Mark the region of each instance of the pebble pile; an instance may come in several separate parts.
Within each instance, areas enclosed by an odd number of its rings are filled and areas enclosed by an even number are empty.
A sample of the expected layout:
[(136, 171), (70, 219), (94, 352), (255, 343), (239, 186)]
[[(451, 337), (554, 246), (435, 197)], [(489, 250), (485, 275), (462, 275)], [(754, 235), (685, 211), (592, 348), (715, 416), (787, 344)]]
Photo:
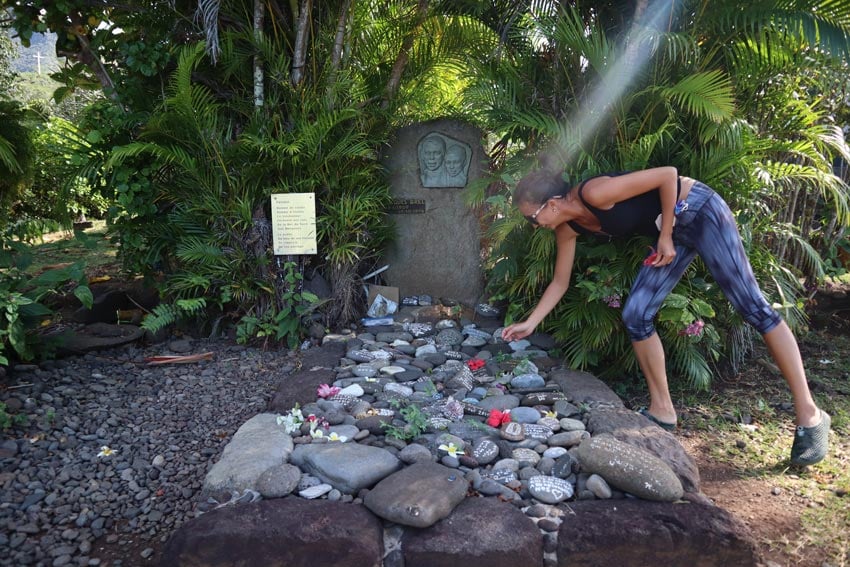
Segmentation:
[[(670, 502), (682, 497), (684, 488), (674, 472), (660, 458), (609, 437), (592, 438), (583, 419), (586, 410), (571, 403), (558, 384), (547, 379), (554, 362), (546, 353), (552, 339), (543, 335), (507, 344), (501, 340), (501, 328), (488, 329), (447, 319), (434, 324), (416, 323), (383, 327), (349, 337), (329, 336), (325, 340), (345, 341), (346, 354), (334, 370), (334, 382), (317, 386), (316, 401), (259, 415), (243, 425), (206, 479), (203, 511), (239, 502), (297, 494), (304, 498), (361, 502), (379, 517), (405, 526), (427, 527), (447, 516), (467, 496), (490, 496), (511, 502), (537, 516), (541, 509), (533, 504), (555, 505), (565, 501), (635, 497)], [(549, 517), (542, 524), (556, 530), (560, 522)]]
[[(146, 349), (132, 346), (40, 364), (17, 367), (0, 396), (13, 425), (2, 433), (0, 445), (0, 565), (111, 565), (100, 557), (123, 557), (123, 566), (145, 564), (156, 546), (167, 539), (173, 529), (194, 517), (203, 478), (236, 429), (245, 421), (265, 409), (271, 392), (294, 366), (295, 358), (280, 352), (266, 352), (225, 343), (197, 343), (180, 340)], [(144, 357), (193, 351), (214, 350), (215, 361), (188, 365), (146, 366)]]

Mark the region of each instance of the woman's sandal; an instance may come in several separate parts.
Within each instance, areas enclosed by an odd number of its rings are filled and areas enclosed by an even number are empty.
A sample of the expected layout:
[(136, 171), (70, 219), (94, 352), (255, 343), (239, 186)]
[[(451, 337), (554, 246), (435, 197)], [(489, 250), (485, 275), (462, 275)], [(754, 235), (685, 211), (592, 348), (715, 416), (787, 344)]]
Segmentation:
[(816, 425), (808, 427), (797, 426), (791, 452), (791, 463), (797, 465), (811, 465), (819, 462), (824, 459), (828, 451), (828, 436), (831, 424), (831, 418), (825, 411), (819, 410), (821, 417), (821, 421)]
[(671, 432), (675, 431), (677, 427), (677, 423), (673, 423), (662, 421), (657, 418), (650, 413), (647, 408), (643, 407), (637, 410), (638, 414), (642, 415), (663, 429)]

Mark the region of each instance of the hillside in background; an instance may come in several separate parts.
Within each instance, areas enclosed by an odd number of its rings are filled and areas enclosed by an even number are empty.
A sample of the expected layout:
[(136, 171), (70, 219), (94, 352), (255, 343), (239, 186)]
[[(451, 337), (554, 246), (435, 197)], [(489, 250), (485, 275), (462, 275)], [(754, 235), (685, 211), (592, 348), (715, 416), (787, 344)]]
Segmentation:
[(22, 73), (28, 72), (45, 74), (59, 70), (61, 63), (55, 52), (56, 34), (34, 34), (31, 39), (31, 45), (27, 48), (23, 47), (18, 38), (9, 34), (18, 51), (18, 58), (12, 62), (12, 68), (15, 72)]

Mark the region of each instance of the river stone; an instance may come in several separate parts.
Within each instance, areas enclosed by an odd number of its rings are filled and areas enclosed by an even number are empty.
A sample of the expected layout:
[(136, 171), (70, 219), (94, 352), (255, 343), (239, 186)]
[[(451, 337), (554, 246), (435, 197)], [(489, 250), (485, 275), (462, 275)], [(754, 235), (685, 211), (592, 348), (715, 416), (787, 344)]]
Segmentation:
[(519, 406), (519, 400), (516, 396), (510, 395), (499, 395), (491, 396), (489, 395), (482, 400), (478, 404), (482, 410), (488, 412), (493, 409), (497, 409), (501, 411), (510, 410)]
[(256, 483), (256, 490), (265, 498), (280, 498), (288, 495), (297, 487), (301, 478), (301, 472), (299, 468), (290, 464), (282, 464), (284, 465), (269, 468), (265, 472), (261, 474)]
[(277, 422), (277, 414), (263, 413), (255, 416), (244, 423), (236, 432), (231, 440), (224, 449), (218, 462), (212, 467), (204, 480), (203, 489), (208, 492), (256, 489), (256, 484), (259, 478), (266, 470), (285, 464), (294, 448), (292, 439)]
[(569, 418), (562, 418), (559, 422), (561, 428), (564, 432), (569, 431), (582, 431), (586, 430), (586, 426), (581, 420)]
[(512, 451), (511, 456), (514, 460), (518, 461), (520, 467), (530, 466), (533, 467), (540, 461), (541, 456), (535, 450), (524, 448), (517, 448)]
[(700, 493), (699, 471), (694, 460), (679, 442), (676, 436), (658, 427), (636, 412), (623, 409), (614, 409), (598, 408), (589, 413), (588, 428), (595, 435), (609, 433), (618, 440), (638, 448), (648, 451), (669, 465), (679, 478), (686, 493)]
[(446, 387), (452, 390), (464, 389), (468, 391), (473, 389), (475, 385), (473, 375), (469, 367), (463, 366), (450, 379), (445, 382)]
[(342, 425), (333, 425), (329, 427), (328, 431), (325, 432), (326, 437), (335, 432), (339, 437), (344, 438), (346, 443), (352, 441), (355, 436), (359, 433), (359, 427), (353, 425), (340, 424)]
[(435, 345), (430, 344), (426, 344), (417, 348), (414, 354), (415, 358), (422, 358), (430, 354), (437, 354), (437, 350)]
[(382, 332), (376, 333), (375, 338), (376, 342), (393, 343), (397, 341), (404, 341), (408, 342), (412, 341), (414, 337), (411, 333), (402, 331), (400, 332)]
[[(553, 409), (559, 416), (570, 417), (578, 416), (581, 414), (581, 410), (578, 407), (566, 400), (556, 400), (553, 405)], [(563, 423), (562, 426), (563, 429)]]
[(353, 494), (363, 488), (367, 488), (396, 471), (401, 465), (400, 460), (384, 449), (355, 443), (329, 443), (317, 444), (299, 445), (292, 453), (290, 461), (304, 471), (314, 475), (346, 494)]
[(472, 441), (491, 434), (491, 430), (488, 428), (483, 428), (477, 424), (464, 421), (450, 423), (448, 427), (450, 433), (465, 440), (469, 440)]
[[(405, 567), (447, 567), (470, 566), (505, 567), (528, 567), (544, 565), (543, 554), (543, 536), (532, 520), (526, 516), (517, 508), (496, 498), (466, 498), (447, 519), (423, 530), (406, 530), (402, 540)], [(512, 492), (501, 486), (502, 490)]]
[(480, 465), (487, 465), (494, 461), (499, 455), (499, 447), (491, 438), (480, 438), (473, 444), (473, 457), (477, 460)]
[(487, 339), (476, 336), (469, 335), (465, 338), (461, 344), (462, 347), (471, 347), (475, 348), (483, 346), (487, 344)]
[(518, 465), (515, 460), (510, 459), (514, 465), (512, 468), (494, 468), (481, 474), (483, 478), (490, 479), (502, 485), (506, 485), (517, 481), (517, 471)]
[(599, 474), (612, 486), (641, 498), (658, 501), (675, 501), (683, 496), (683, 488), (680, 480), (669, 466), (653, 454), (619, 441), (607, 435), (601, 435), (582, 441), (576, 452), (583, 471)]
[(510, 441), (520, 441), (526, 438), (525, 436), (523, 424), (513, 422), (509, 422), (502, 425), (500, 432), (501, 438)]
[(537, 405), (552, 406), (559, 402), (567, 401), (565, 395), (561, 392), (532, 392), (527, 394), (522, 398), (521, 403), (522, 406), (535, 406)]
[[(381, 565), (384, 547), (381, 521), (361, 505), (323, 500), (306, 500), (299, 498), (284, 498), (219, 508), (184, 523), (172, 535), (163, 551), (160, 566), (167, 567), (193, 566), (258, 565), (316, 566), (329, 565), (336, 567), (372, 567)], [(134, 564), (127, 552), (125, 565)]]
[(591, 403), (597, 404), (601, 403), (608, 404), (612, 407), (624, 407), (622, 400), (609, 386), (594, 376), (586, 372), (566, 369), (553, 370), (549, 376), (560, 388), (564, 392), (568, 392), (571, 400), (574, 404)]
[(364, 505), (379, 517), (404, 525), (421, 528), (427, 527), (448, 516), (457, 505), (464, 500), (469, 484), (467, 480), (457, 471), (435, 463), (423, 463), (414, 464), (383, 479), (364, 498)]
[(575, 462), (571, 454), (567, 452), (556, 458), (551, 473), (554, 476), (561, 478), (568, 478), (572, 472), (573, 466)]
[(545, 458), (557, 459), (567, 453), (567, 449), (560, 447), (549, 447), (544, 451), (543, 456)]
[(461, 332), (454, 328), (447, 328), (440, 331), (435, 338), (436, 344), (449, 347), (459, 346), (463, 341), (463, 336)]
[(552, 447), (558, 446), (559, 447), (572, 447), (578, 445), (582, 440), (590, 438), (590, 434), (586, 431), (566, 431), (554, 434), (547, 439), (547, 444)]
[(374, 358), (371, 351), (360, 349), (362, 350), (352, 350), (347, 352), (346, 357), (351, 360), (358, 363), (367, 363), (373, 360)]
[(342, 389), (337, 393), (340, 395), (358, 397), (363, 396), (365, 392), (363, 388), (360, 384), (355, 383), (348, 386)]
[(556, 504), (564, 501), (572, 497), (575, 492), (571, 483), (563, 479), (549, 476), (539, 475), (530, 478), (528, 481), (528, 490), (533, 497), (542, 502), (548, 504)]
[(377, 375), (378, 371), (375, 367), (370, 364), (359, 364), (352, 369), (353, 375), (364, 378), (371, 378)]
[(333, 487), (328, 484), (323, 483), (318, 485), (312, 486), (299, 491), (298, 495), (301, 497), (309, 500), (318, 498), (332, 491)]
[(394, 374), (393, 377), (397, 382), (411, 382), (417, 380), (423, 376), (423, 372), (421, 369), (414, 367), (410, 367), (402, 372)]
[(384, 387), (384, 391), (396, 393), (405, 398), (410, 397), (413, 393), (413, 388), (397, 383), (389, 383)]
[(606, 481), (600, 476), (596, 474), (591, 474), (587, 479), (585, 484), (586, 488), (592, 492), (598, 499), (608, 499), (612, 497), (612, 492), (610, 487)]
[(510, 383), (513, 388), (538, 388), (545, 385), (545, 380), (537, 374), (528, 373), (518, 375), (511, 379)]
[(526, 424), (534, 424), (542, 417), (539, 411), (531, 407), (517, 407), (511, 410), (511, 417), (513, 421)]
[(411, 443), (401, 450), (398, 455), (399, 459), (406, 464), (413, 464), (419, 462), (430, 462), (433, 460), (433, 456), (430, 450), (423, 445), (416, 443)]
[(553, 430), (546, 426), (534, 423), (523, 423), (523, 428), (526, 438), (539, 440), (540, 441), (546, 441), (553, 436)]

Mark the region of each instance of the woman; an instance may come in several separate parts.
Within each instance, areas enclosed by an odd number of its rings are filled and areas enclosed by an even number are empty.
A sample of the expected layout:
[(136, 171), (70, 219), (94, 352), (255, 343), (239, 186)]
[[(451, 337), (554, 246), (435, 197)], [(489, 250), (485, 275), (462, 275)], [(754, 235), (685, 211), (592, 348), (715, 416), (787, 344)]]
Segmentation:
[(581, 234), (594, 234), (609, 237), (630, 237), (640, 233), (657, 239), (656, 252), (648, 257), (633, 284), (623, 311), (623, 319), (641, 369), (648, 383), (651, 404), (640, 413), (667, 430), (675, 430), (677, 418), (668, 387), (663, 347), (652, 322), (666, 296), (671, 292), (696, 254), (700, 256), (735, 309), (762, 334), (770, 352), (787, 382), (794, 400), (797, 427), (790, 458), (794, 464), (807, 465), (821, 461), (827, 454), (830, 416), (816, 406), (809, 390), (799, 349), (791, 330), (762, 295), (745, 252), (732, 214), (724, 200), (704, 183), (679, 175), (674, 167), (660, 167), (626, 174), (609, 174), (591, 178), (572, 188), (566, 185), (559, 173), (543, 170), (530, 173), (517, 184), (513, 202), (532, 224), (554, 230), (557, 244), (557, 256), (553, 279), (528, 319), (504, 328), (503, 339), (513, 341), (528, 336), (555, 306), (569, 287), (577, 237)]

